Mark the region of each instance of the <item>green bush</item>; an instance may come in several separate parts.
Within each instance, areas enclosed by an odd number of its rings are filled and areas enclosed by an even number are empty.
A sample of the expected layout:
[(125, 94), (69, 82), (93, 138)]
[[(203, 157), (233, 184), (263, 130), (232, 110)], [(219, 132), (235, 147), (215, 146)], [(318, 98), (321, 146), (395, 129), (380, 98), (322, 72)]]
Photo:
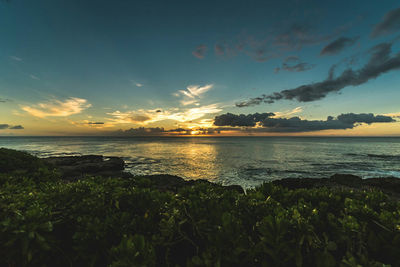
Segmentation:
[(3, 174), (0, 189), (0, 266), (206, 266), (400, 266), (400, 204), (378, 190), (355, 191), (329, 188), (291, 190), (267, 183), (244, 194), (207, 183), (199, 183), (183, 187), (176, 192), (162, 191), (152, 187), (148, 177), (128, 179), (93, 177), (66, 183), (47, 170), (47, 179), (31, 179), (28, 173), (22, 179), (15, 179), (14, 174)]

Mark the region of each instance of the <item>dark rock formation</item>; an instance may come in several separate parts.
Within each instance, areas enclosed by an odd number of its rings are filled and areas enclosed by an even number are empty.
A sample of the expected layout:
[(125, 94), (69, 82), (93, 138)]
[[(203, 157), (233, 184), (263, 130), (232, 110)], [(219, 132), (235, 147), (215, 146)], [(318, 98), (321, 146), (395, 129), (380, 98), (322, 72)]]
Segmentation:
[(151, 186), (158, 189), (159, 190), (164, 191), (168, 191), (177, 192), (179, 188), (186, 187), (184, 186), (189, 186), (201, 183), (206, 183), (214, 186), (223, 188), (228, 190), (232, 190), (236, 191), (240, 193), (244, 193), (244, 191), (242, 187), (238, 185), (223, 186), (218, 184), (213, 183), (203, 179), (193, 180), (184, 180), (183, 178), (173, 175), (148, 175), (150, 176), (145, 176), (151, 179)]
[(124, 162), (122, 158), (116, 157), (104, 157), (100, 155), (86, 155), (82, 156), (77, 156), (55, 157), (44, 158), (43, 160), (47, 163), (59, 170), (63, 178), (68, 179), (75, 179), (80, 178), (86, 175), (104, 176), (111, 177), (131, 177), (132, 175), (126, 172), (123, 172), (124, 168)]

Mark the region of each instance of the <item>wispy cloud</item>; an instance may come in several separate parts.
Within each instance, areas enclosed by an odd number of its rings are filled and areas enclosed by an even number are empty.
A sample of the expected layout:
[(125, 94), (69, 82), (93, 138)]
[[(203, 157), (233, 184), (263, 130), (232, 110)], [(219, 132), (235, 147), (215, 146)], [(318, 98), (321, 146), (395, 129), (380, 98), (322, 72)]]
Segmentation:
[(185, 106), (187, 105), (194, 104), (198, 104), (197, 102), (200, 97), (205, 93), (214, 87), (214, 85), (212, 84), (208, 84), (203, 86), (197, 85), (191, 85), (187, 86), (186, 90), (180, 90), (177, 92), (173, 94), (178, 97), (183, 95), (184, 99), (180, 103)]
[(301, 107), (298, 107), (294, 108), (295, 109), (279, 112), (274, 112), (275, 115), (272, 117), (276, 118), (289, 117), (293, 115), (294, 114), (295, 114), (299, 113), (303, 111), (303, 108)]
[(7, 124), (0, 124), (0, 130), (8, 129), (15, 130), (21, 130), (25, 128), (21, 125), (14, 125), (14, 126)]
[(286, 58), (283, 63), (282, 66), (275, 68), (275, 73), (277, 73), (281, 70), (283, 70), (291, 72), (301, 72), (309, 70), (315, 67), (315, 65), (314, 64), (310, 64), (305, 62), (301, 62), (299, 58), (295, 56), (290, 56)]
[(200, 45), (198, 46), (197, 46), (195, 50), (192, 53), (194, 56), (200, 59), (203, 59), (204, 58), (207, 51), (207, 46), (205, 45)]
[(208, 114), (214, 114), (223, 110), (217, 104), (213, 104), (205, 106), (201, 106), (194, 108), (186, 109), (182, 111), (178, 109), (174, 109), (164, 110), (160, 109), (146, 110), (142, 109), (124, 112), (118, 111), (112, 112), (107, 114), (111, 116), (110, 121), (115, 124), (131, 124), (148, 125), (146, 124), (162, 121), (171, 120), (179, 122), (190, 122), (201, 118)]
[(398, 113), (388, 113), (382, 115), (388, 116), (394, 118), (400, 118), (400, 112), (396, 112)]
[(65, 100), (66, 101), (61, 101), (56, 99), (43, 103), (39, 103), (35, 105), (31, 106), (21, 106), (21, 109), (32, 115), (36, 117), (42, 118), (49, 117), (65, 117), (76, 114), (80, 113), (91, 106), (86, 99), (76, 98), (77, 97), (72, 97)]
[(32, 79), (36, 80), (40, 80), (41, 79), (36, 76), (32, 74), (31, 74), (28, 76)]
[(320, 53), (321, 56), (326, 55), (333, 55), (337, 54), (346, 48), (352, 46), (356, 43), (359, 38), (359, 37), (350, 38), (344, 37), (340, 37), (342, 38), (339, 38), (330, 43), (323, 48)]
[(20, 61), (18, 62), (23, 61), (23, 59), (19, 57), (15, 56), (9, 56), (9, 58), (15, 61)]
[(12, 100), (3, 98), (0, 98), (0, 103), (12, 102)]
[(370, 35), (373, 39), (374, 38), (394, 33), (395, 32), (400, 30), (400, 8), (399, 8), (392, 10), (385, 14), (381, 22), (376, 25), (375, 26), (372, 31)]
[(131, 84), (137, 87), (142, 87), (145, 85), (142, 83), (138, 82), (134, 80), (130, 80)]

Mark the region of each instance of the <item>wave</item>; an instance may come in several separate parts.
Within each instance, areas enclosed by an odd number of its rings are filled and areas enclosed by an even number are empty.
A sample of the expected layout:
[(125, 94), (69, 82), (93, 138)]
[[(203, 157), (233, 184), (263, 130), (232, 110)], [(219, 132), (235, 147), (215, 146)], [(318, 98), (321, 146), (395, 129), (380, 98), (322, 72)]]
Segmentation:
[(381, 159), (394, 160), (400, 160), (400, 155), (381, 154), (364, 154), (350, 153), (346, 153), (345, 156), (358, 157)]

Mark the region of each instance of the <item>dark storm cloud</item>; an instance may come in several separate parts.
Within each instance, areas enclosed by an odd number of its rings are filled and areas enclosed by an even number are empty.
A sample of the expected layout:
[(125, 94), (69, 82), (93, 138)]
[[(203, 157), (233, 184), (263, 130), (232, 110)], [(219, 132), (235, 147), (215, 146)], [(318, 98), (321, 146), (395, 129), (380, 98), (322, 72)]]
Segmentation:
[(275, 73), (277, 73), (281, 70), (284, 70), (292, 72), (301, 72), (309, 70), (315, 67), (315, 65), (304, 62), (300, 62), (299, 58), (295, 56), (289, 56), (291, 57), (287, 57), (283, 63), (282, 66), (275, 68)]
[(381, 22), (376, 25), (375, 26), (372, 31), (370, 37), (375, 38), (381, 36), (390, 34), (400, 30), (400, 8), (399, 8), (392, 10), (385, 14)]
[(359, 38), (359, 37), (350, 38), (344, 37), (342, 37), (335, 40), (326, 46), (321, 50), (320, 55), (332, 55), (336, 54), (340, 52), (347, 47), (354, 45)]
[(13, 126), (8, 124), (0, 124), (0, 130), (9, 129), (15, 130), (24, 129), (24, 127), (20, 125)]
[(357, 86), (363, 84), (372, 79), (376, 78), (382, 74), (400, 68), (400, 52), (391, 57), (392, 43), (382, 43), (370, 49), (369, 53), (371, 54), (370, 59), (360, 70), (353, 70), (349, 68), (343, 71), (338, 77), (334, 78), (334, 73), (335, 65), (332, 66), (328, 76), (324, 81), (320, 82), (303, 85), (293, 89), (285, 90), (268, 95), (263, 95), (246, 101), (240, 102), (235, 105), (238, 107), (244, 107), (256, 105), (263, 103), (273, 103), (276, 101), (284, 99), (291, 100), (296, 100), (300, 102), (308, 102), (318, 100), (324, 98), (330, 93), (339, 91), (348, 86)]
[(338, 120), (343, 122), (346, 123), (352, 124), (357, 123), (365, 123), (369, 124), (379, 122), (393, 122), (394, 120), (393, 118), (389, 116), (379, 115), (374, 116), (372, 113), (367, 113), (369, 114), (364, 113), (360, 114), (349, 113), (345, 114), (342, 114), (337, 117)]
[[(267, 116), (260, 116), (258, 113), (245, 115), (244, 114), (238, 115), (228, 113), (215, 117), (214, 125), (219, 126), (228, 126), (232, 127), (239, 126), (248, 126), (252, 127), (257, 124), (258, 128), (249, 128), (245, 130), (253, 130), (265, 132), (305, 132), (340, 129), (351, 129), (362, 123), (372, 124), (373, 123), (384, 123), (395, 122), (394, 118), (382, 115), (375, 115), (371, 113), (367, 114), (364, 113), (360, 114), (349, 113), (340, 115), (336, 118), (330, 116), (325, 120), (304, 120), (298, 117), (286, 118), (274, 118), (269, 115)], [(263, 113), (266, 114), (274, 114), (272, 113)]]
[(205, 56), (207, 50), (207, 46), (205, 45), (199, 45), (192, 53), (194, 56), (200, 59), (203, 59)]
[(263, 121), (267, 118), (276, 115), (273, 113), (259, 113), (244, 115), (245, 114), (236, 115), (231, 113), (227, 113), (219, 116), (216, 116), (214, 120), (214, 125), (219, 126), (234, 126), (232, 127), (239, 126), (255, 126), (257, 122)]

